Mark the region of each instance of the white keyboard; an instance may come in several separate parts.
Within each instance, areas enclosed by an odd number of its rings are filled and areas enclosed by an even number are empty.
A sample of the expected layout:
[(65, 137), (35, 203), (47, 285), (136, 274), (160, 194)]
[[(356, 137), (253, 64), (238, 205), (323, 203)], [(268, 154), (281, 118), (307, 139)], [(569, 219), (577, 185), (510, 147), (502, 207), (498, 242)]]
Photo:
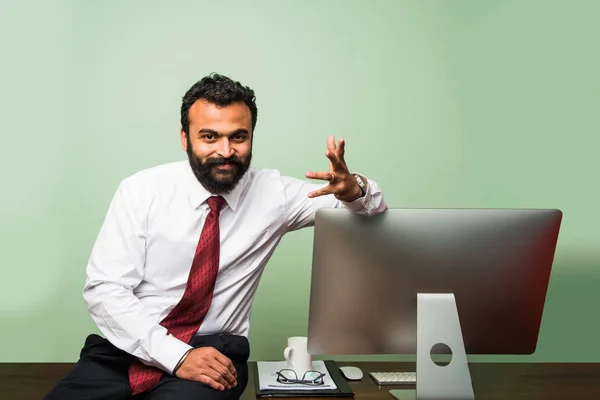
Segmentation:
[(416, 372), (372, 372), (368, 374), (374, 379), (374, 381), (379, 385), (405, 385), (416, 384)]

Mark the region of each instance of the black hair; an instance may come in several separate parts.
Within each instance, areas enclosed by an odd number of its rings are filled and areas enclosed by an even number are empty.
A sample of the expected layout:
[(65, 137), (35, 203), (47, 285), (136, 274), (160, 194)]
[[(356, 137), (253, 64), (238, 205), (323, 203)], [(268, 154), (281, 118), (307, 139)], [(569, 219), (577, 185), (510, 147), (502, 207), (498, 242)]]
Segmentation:
[(189, 109), (197, 100), (202, 99), (218, 106), (226, 106), (236, 102), (243, 102), (249, 107), (252, 118), (252, 129), (253, 133), (256, 125), (257, 117), (257, 107), (255, 101), (254, 91), (248, 87), (223, 75), (212, 73), (194, 84), (185, 94), (182, 101), (181, 110), (181, 127), (189, 139)]

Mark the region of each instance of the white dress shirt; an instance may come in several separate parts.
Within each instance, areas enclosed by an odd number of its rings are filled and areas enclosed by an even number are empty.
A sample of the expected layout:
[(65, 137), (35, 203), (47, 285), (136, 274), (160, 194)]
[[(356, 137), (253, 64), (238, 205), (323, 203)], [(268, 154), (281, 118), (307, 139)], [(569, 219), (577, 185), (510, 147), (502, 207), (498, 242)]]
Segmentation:
[[(146, 169), (123, 180), (116, 191), (90, 256), (83, 295), (92, 318), (103, 335), (115, 346), (139, 358), (143, 363), (155, 366), (170, 373), (190, 346), (171, 335), (159, 323), (175, 306), (183, 296), (198, 240), (209, 209), (206, 200), (211, 194), (199, 183), (186, 160)], [(325, 185), (282, 176), (276, 170), (257, 170), (251, 167), (233, 191), (223, 196), (226, 201), (220, 213), (220, 263), (211, 306), (197, 334), (227, 333), (248, 336), (252, 302), (264, 267), (284, 234), (300, 228), (313, 225), (316, 209), (326, 207), (345, 207), (358, 214), (375, 215), (388, 209), (377, 183), (369, 180), (366, 194), (352, 203), (340, 202), (332, 194), (310, 199), (306, 194)]]

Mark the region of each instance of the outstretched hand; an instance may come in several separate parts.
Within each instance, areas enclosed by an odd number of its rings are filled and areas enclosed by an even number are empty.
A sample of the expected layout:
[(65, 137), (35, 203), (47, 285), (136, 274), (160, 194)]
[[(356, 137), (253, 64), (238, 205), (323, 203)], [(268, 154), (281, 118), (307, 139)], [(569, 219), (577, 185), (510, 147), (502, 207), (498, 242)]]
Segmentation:
[(325, 154), (330, 162), (329, 172), (306, 172), (307, 178), (329, 181), (328, 185), (316, 191), (309, 193), (308, 197), (312, 198), (324, 195), (332, 194), (338, 199), (342, 201), (351, 202), (361, 197), (362, 191), (355, 178), (349, 171), (344, 158), (345, 142), (342, 136), (337, 145), (333, 136), (329, 136), (327, 140), (327, 150)]

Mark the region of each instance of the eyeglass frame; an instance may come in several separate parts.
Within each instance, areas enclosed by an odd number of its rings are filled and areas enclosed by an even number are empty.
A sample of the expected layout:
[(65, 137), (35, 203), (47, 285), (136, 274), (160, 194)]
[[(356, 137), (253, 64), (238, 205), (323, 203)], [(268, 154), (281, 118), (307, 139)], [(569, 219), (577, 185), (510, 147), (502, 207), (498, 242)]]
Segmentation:
[[(285, 368), (287, 369), (282, 369), (276, 372), (277, 376), (277, 382), (284, 384), (300, 384), (314, 386), (319, 386), (324, 385), (324, 379), (323, 379), (326, 374), (316, 370), (309, 370), (304, 373), (301, 380), (299, 379), (297, 374), (295, 370)], [(297, 379), (292, 379), (288, 378), (282, 373), (284, 371), (291, 371)], [(316, 373), (319, 375), (312, 379), (305, 379), (308, 373)], [(320, 382), (316, 381), (320, 380)]]

